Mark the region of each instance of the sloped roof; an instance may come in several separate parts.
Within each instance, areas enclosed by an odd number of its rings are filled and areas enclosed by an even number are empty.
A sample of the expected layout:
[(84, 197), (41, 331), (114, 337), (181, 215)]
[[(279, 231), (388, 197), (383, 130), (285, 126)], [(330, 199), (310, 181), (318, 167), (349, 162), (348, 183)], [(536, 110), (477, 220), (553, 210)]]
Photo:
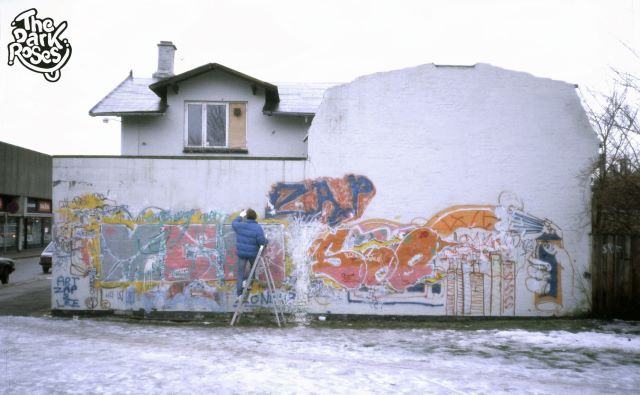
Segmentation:
[(278, 86), (280, 101), (271, 107), (265, 107), (264, 112), (270, 115), (292, 115), (313, 116), (321, 102), (325, 91), (331, 87), (337, 85), (337, 83), (279, 83)]
[(150, 85), (158, 81), (158, 79), (152, 78), (135, 78), (130, 74), (128, 77), (92, 108), (89, 112), (90, 116), (123, 115), (159, 115), (164, 113), (165, 108), (160, 97), (149, 88)]
[(186, 72), (165, 79), (149, 78), (134, 78), (131, 74), (89, 111), (90, 116), (125, 115), (160, 115), (164, 113), (166, 107), (162, 99), (166, 94), (166, 89), (183, 81), (213, 70), (220, 70), (246, 80), (265, 89), (266, 93), (265, 104), (263, 108), (264, 113), (270, 115), (313, 116), (321, 103), (325, 90), (332, 86), (336, 83), (287, 83), (275, 85), (252, 77), (216, 63), (210, 63)]

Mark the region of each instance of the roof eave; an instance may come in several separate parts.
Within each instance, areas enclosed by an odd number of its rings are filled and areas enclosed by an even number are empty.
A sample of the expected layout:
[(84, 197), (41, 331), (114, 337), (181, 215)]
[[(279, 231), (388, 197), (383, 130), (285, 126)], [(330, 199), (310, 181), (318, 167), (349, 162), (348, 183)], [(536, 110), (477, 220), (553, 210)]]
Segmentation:
[(186, 80), (217, 69), (246, 80), (263, 87), (272, 94), (279, 100), (278, 95), (278, 89), (276, 85), (260, 80), (222, 65), (217, 63), (209, 63), (204, 65), (177, 75), (163, 79), (150, 85), (149, 88), (158, 95), (163, 96), (167, 88), (168, 87)]
[(131, 73), (113, 89), (96, 104), (93, 106), (89, 112), (89, 113), (92, 117), (95, 109), (99, 107), (110, 95), (121, 87), (124, 83), (133, 78)]
[(125, 112), (121, 111), (113, 112), (97, 112), (89, 111), (89, 115), (93, 117), (98, 116), (160, 116), (164, 115), (164, 111), (144, 111)]
[(270, 116), (274, 115), (279, 116), (303, 117), (314, 117), (316, 113), (312, 112), (289, 112), (279, 111), (263, 110), (263, 114), (266, 115)]

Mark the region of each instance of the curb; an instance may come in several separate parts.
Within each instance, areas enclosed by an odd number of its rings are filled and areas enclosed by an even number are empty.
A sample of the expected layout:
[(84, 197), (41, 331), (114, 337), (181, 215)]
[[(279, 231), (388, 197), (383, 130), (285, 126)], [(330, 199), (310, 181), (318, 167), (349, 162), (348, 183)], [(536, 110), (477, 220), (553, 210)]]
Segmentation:
[(40, 250), (39, 248), (39, 250), (35, 250), (29, 251), (6, 253), (6, 254), (1, 251), (0, 252), (0, 256), (7, 258), (9, 258), (15, 260), (31, 258), (38, 257), (41, 255), (44, 249)]

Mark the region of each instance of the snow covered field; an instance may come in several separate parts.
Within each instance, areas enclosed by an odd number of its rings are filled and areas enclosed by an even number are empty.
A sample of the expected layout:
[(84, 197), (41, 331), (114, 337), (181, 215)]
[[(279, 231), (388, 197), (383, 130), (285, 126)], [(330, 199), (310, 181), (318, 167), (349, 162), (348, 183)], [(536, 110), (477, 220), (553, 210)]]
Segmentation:
[(244, 394), (443, 393), (519, 393), (578, 394), (638, 393), (640, 386), (640, 323), (618, 321), (613, 323), (588, 321), (586, 326), (572, 324), (565, 330), (550, 321), (549, 330), (540, 330), (541, 323), (534, 329), (487, 329), (491, 324), (450, 325), (456, 329), (447, 329), (448, 324), (415, 324), (414, 328), (368, 328), (292, 327), (283, 329), (255, 327), (230, 328), (205, 324), (168, 324), (125, 322), (112, 320), (15, 317), (2, 316), (0, 320), (0, 394), (87, 394), (102, 393), (143, 394)]

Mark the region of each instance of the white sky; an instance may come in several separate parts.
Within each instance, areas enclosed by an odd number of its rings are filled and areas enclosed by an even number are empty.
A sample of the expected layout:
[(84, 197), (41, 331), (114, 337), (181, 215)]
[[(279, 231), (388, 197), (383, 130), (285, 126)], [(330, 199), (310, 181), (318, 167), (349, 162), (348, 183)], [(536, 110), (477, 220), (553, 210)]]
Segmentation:
[[(472, 64), (480, 62), (578, 84), (583, 89), (606, 91), (613, 67), (640, 75), (640, 61), (624, 45), (640, 52), (640, 0), (536, 0), (528, 1), (506, 0), (433, 1), (405, 0), (332, 0), (164, 1), (0, 0), (0, 141), (55, 155), (117, 155), (120, 151), (119, 122), (103, 123), (101, 118), (90, 118), (88, 111), (126, 77), (132, 68), (135, 76), (150, 77), (157, 65), (157, 42), (170, 39), (177, 46), (175, 72), (180, 73), (210, 62), (216, 62), (269, 82), (347, 82), (361, 75), (430, 63), (445, 64)], [(18, 63), (8, 67), (8, 45), (12, 40), (10, 23), (19, 13), (33, 7), (37, 8), (39, 17), (68, 22), (68, 28), (62, 35), (72, 45), (72, 55), (58, 82), (52, 83)]]

